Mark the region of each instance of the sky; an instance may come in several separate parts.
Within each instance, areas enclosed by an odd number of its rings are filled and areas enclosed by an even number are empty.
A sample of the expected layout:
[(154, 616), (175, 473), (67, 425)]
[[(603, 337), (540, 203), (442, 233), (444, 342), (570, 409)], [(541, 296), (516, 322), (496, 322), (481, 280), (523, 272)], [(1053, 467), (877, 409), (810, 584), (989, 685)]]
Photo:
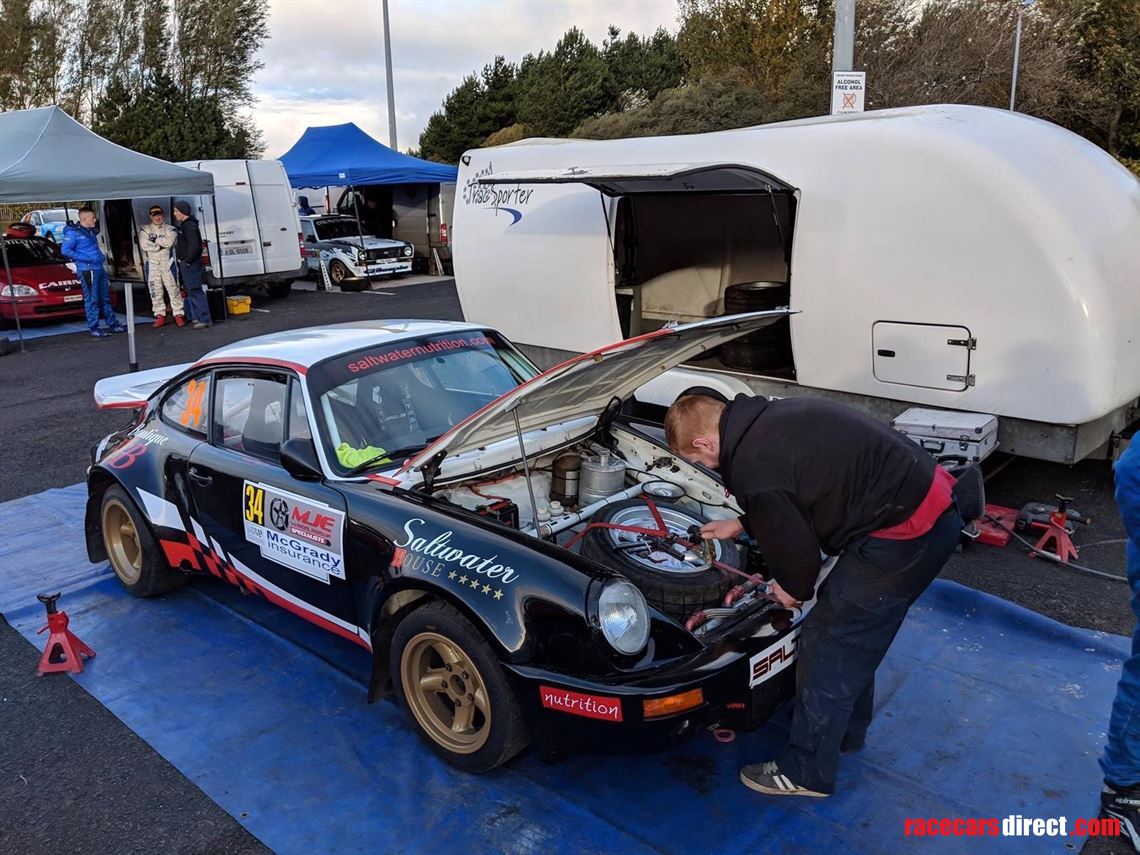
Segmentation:
[[(517, 63), (525, 53), (551, 49), (566, 30), (575, 24), (599, 47), (611, 22), (626, 32), (649, 35), (660, 25), (673, 32), (677, 29), (675, 0), (388, 0), (393, 53), (398, 149), (414, 148), (429, 117), (464, 76), (482, 68), (498, 53)], [(264, 67), (255, 77), (253, 118), (264, 135), (266, 158), (281, 157), (308, 126), (353, 122), (385, 144), (389, 143), (381, 0), (269, 0), (270, 37), (259, 54)]]

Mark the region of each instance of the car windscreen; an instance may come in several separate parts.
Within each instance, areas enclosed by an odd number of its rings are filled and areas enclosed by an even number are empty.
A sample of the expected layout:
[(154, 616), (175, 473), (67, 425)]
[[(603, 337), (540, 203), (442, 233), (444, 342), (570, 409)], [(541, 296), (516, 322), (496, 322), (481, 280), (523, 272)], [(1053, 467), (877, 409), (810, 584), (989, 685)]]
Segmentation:
[(54, 209), (41, 211), (43, 222), (58, 223), (66, 222), (65, 212), (61, 209)]
[(55, 246), (45, 239), (25, 238), (6, 238), (5, 243), (10, 267), (30, 267), (51, 264), (60, 264), (64, 263), (63, 259), (57, 255)]
[(323, 362), (310, 369), (307, 376), (311, 398), (315, 403), (315, 419), (328, 461), (342, 474), (376, 457), (377, 468), (389, 461), (399, 462), (426, 446), (459, 422), (536, 374), (536, 369), (490, 331), (475, 330), (441, 334), (358, 350)]
[(354, 220), (346, 218), (327, 219), (314, 221), (317, 236), (319, 240), (330, 240), (349, 237), (359, 237), (360, 233)]

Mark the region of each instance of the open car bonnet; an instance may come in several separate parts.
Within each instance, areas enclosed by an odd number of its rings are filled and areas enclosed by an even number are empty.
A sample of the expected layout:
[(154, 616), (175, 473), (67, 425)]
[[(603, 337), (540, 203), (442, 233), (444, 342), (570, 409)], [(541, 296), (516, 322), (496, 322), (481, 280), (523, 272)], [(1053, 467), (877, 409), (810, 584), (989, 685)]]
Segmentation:
[(792, 313), (788, 308), (708, 319), (676, 327), (668, 327), (577, 356), (529, 380), (472, 414), (409, 460), (400, 468), (397, 477), (406, 483), (413, 473), (422, 472), (426, 464), (475, 451), (497, 442), (544, 428), (575, 421), (572, 434), (561, 437), (563, 442), (579, 439), (591, 430), (613, 398), (624, 400), (643, 384), (667, 370), (704, 351), (767, 326)]

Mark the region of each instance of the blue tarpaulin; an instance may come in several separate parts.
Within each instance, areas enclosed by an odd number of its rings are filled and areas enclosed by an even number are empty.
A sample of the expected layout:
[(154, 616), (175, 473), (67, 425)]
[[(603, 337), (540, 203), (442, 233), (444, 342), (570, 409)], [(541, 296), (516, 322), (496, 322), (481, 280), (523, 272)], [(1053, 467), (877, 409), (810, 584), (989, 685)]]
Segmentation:
[(76, 680), (259, 839), (278, 852), (732, 852), (1070, 852), (1080, 848), (1080, 838), (917, 838), (903, 834), (906, 818), (1068, 817), (1095, 817), (1100, 778), (1096, 763), (1127, 639), (1069, 627), (954, 583), (938, 581), (917, 603), (879, 672), (876, 716), (864, 751), (842, 758), (837, 794), (827, 799), (780, 799), (756, 795), (738, 783), (739, 766), (775, 756), (787, 731), (777, 722), (723, 745), (705, 733), (670, 751), (639, 757), (576, 756), (550, 765), (529, 754), (484, 777), (458, 773), (433, 757), (392, 702), (365, 705), (368, 653), (257, 598), (246, 598), (216, 579), (198, 579), (162, 599), (138, 600), (121, 588), (107, 566), (87, 563), (82, 542), (83, 487), (70, 487), (0, 504), (0, 612), (34, 644), (44, 616), (35, 593), (61, 589), (73, 630), (99, 653)]
[(309, 127), (281, 159), (293, 188), (358, 185), (456, 182), (458, 168), (402, 154), (383, 145), (351, 122), (340, 125)]

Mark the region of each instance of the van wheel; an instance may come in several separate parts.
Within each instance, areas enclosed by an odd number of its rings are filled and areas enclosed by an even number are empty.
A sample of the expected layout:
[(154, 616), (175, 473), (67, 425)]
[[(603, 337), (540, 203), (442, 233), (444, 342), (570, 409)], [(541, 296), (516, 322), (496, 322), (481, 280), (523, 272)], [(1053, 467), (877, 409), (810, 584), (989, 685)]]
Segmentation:
[(151, 597), (174, 589), (184, 584), (187, 576), (170, 568), (161, 552), (146, 522), (122, 487), (116, 484), (108, 488), (103, 495), (100, 518), (104, 547), (116, 576), (133, 595), (140, 597)]
[[(702, 568), (704, 561), (696, 551), (683, 550), (674, 544), (668, 552), (669, 544), (645, 535), (613, 528), (595, 528), (587, 531), (582, 540), (580, 554), (623, 574), (641, 590), (650, 604), (682, 623), (696, 611), (720, 605), (726, 593), (742, 579), (729, 575), (714, 567)], [(599, 522), (644, 529), (656, 529), (658, 524), (644, 499), (631, 499), (607, 505), (590, 519), (591, 523)], [(703, 516), (671, 503), (655, 502), (657, 510), (670, 533), (686, 540), (688, 528), (708, 522)], [(713, 541), (713, 558), (730, 567), (741, 570), (741, 554), (732, 539)]]
[(287, 281), (283, 282), (277, 282), (269, 283), (266, 288), (268, 295), (271, 299), (281, 299), (289, 296), (292, 289), (292, 281)]
[(485, 772), (504, 764), (528, 744), (529, 738), (519, 706), (491, 648), (476, 629), (456, 608), (444, 602), (434, 602), (413, 611), (397, 625), (390, 648), (390, 671), (399, 703), (409, 714), (424, 742), (447, 763), (468, 772)]

